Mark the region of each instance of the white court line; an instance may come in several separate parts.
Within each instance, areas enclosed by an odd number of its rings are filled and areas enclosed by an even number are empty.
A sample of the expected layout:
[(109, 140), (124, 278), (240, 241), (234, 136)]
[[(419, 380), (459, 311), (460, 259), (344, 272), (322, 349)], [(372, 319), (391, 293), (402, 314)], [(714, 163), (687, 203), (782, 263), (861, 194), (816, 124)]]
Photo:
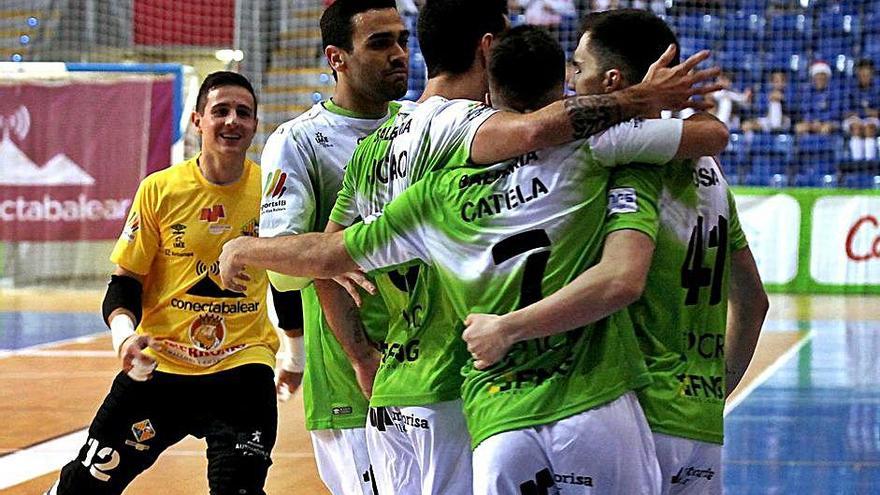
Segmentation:
[[(58, 470), (75, 458), (80, 448), (87, 441), (87, 429), (83, 429), (55, 439), (0, 457), (0, 490), (5, 489)], [(180, 457), (200, 457), (205, 455), (205, 451), (179, 450), (172, 450), (165, 451), (161, 456)], [(312, 452), (273, 452), (272, 459), (289, 458), (303, 459), (315, 457)]]
[(753, 391), (764, 383), (792, 358), (798, 353), (803, 346), (813, 338), (815, 331), (810, 329), (798, 342), (781, 355), (769, 366), (754, 379), (748, 383), (742, 391), (736, 396), (734, 400), (729, 402), (725, 405), (724, 414), (725, 417), (729, 414), (745, 400)]
[(0, 359), (20, 355), (50, 347), (73, 343), (89, 343), (109, 333), (106, 331), (96, 333), (78, 337), (53, 341), (26, 347), (20, 349), (8, 350), (0, 350)]
[[(75, 458), (80, 448), (87, 441), (87, 430), (84, 429), (13, 453), (0, 458), (0, 489), (4, 489), (56, 471)], [(49, 489), (48, 485), (43, 489)]]
[(47, 350), (35, 349), (33, 350), (28, 350), (18, 351), (16, 356), (39, 357), (55, 357), (70, 358), (68, 357), (83, 358), (108, 357), (114, 358), (118, 355), (112, 350)]

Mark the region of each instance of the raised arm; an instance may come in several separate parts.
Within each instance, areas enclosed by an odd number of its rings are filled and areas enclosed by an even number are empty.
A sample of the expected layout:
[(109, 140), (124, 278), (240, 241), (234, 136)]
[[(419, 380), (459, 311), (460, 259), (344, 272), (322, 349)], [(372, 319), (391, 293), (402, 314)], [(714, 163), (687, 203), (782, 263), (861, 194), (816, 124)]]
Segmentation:
[(748, 247), (733, 252), (731, 256), (730, 282), (728, 308), (728, 316), (725, 340), (726, 383), (728, 395), (735, 389), (745, 373), (752, 358), (769, 305), (768, 297), (765, 291), (754, 258)]
[(594, 135), (616, 124), (639, 116), (654, 115), (665, 109), (679, 109), (689, 107), (700, 109), (707, 108), (708, 103), (689, 100), (691, 96), (706, 94), (720, 89), (720, 84), (695, 85), (710, 80), (718, 74), (718, 68), (693, 71), (698, 64), (708, 58), (710, 52), (704, 51), (691, 57), (683, 63), (671, 68), (666, 67), (674, 56), (675, 50), (672, 45), (651, 67), (642, 82), (618, 92), (602, 95), (577, 96), (556, 102), (535, 112), (524, 114), (508, 112), (498, 112), (483, 123), (474, 136), (470, 156), (471, 161), (478, 164), (496, 163), (534, 150), (557, 145)]
[(682, 159), (694, 159), (706, 156), (716, 156), (723, 152), (729, 141), (729, 130), (726, 125), (714, 116), (706, 112), (698, 112), (683, 121), (682, 138), (675, 158)]

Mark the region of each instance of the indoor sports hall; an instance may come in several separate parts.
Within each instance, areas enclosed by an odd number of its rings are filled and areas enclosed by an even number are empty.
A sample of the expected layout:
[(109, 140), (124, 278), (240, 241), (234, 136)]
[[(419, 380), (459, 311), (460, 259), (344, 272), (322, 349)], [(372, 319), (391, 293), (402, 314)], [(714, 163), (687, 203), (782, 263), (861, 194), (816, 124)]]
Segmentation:
[[(200, 83), (207, 74), (222, 69), (241, 72), (253, 83), (259, 102), (259, 126), (248, 156), (256, 161), (274, 128), (332, 94), (334, 79), (323, 58), (318, 20), (328, 0), (0, 0), (0, 367), (0, 495), (43, 494), (86, 440), (88, 426), (120, 366), (100, 309), (112, 265), (108, 257), (125, 224), (135, 190), (142, 178), (194, 154), (200, 144), (188, 121)], [(713, 94), (716, 116), (729, 125), (731, 142), (719, 160), (735, 195), (740, 219), (770, 298), (770, 308), (751, 367), (726, 404), (723, 473), (701, 472), (689, 476), (722, 476), (726, 494), (880, 494), (880, 142), (877, 132), (880, 103), (880, 0), (510, 0), (511, 23), (544, 25), (571, 55), (578, 43), (579, 18), (589, 11), (632, 7), (650, 10), (663, 17), (678, 35), (683, 57), (708, 48), (728, 87)], [(329, 494), (319, 479), (304, 418), (301, 393), (279, 404), (279, 431), (266, 484), (267, 494)], [(205, 443), (191, 437), (171, 448), (124, 492), (135, 495), (207, 493)], [(398, 7), (411, 31), (408, 100), (418, 100), (427, 76), (415, 32), (421, 0), (398, 0)], [(694, 393), (724, 393), (707, 377), (691, 377)], [(204, 276), (218, 284), (216, 273), (204, 266)]]

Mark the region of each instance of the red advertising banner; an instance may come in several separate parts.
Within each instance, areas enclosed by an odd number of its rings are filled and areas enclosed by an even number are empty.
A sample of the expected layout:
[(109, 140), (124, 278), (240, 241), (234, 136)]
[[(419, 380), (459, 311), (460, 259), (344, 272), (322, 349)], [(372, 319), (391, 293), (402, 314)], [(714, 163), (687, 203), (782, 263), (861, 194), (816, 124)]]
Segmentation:
[(170, 157), (171, 97), (173, 86), (170, 80), (142, 78), (106, 81), (44, 83), (31, 81), (0, 85), (0, 241), (54, 241), (115, 239), (119, 235), (138, 183), (147, 171), (167, 166)]
[(235, 0), (134, 0), (134, 43), (142, 45), (190, 45), (220, 47), (231, 47), (234, 39), (235, 11)]

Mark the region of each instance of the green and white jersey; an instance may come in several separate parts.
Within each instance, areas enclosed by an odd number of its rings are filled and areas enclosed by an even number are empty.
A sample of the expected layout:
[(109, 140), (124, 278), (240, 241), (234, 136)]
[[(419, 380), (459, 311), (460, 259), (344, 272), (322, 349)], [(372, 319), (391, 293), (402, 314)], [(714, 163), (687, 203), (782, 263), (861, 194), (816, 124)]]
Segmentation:
[[(567, 284), (596, 261), (603, 245), (609, 171), (602, 159), (614, 153), (606, 148), (615, 140), (603, 136), (543, 150), (486, 169), (460, 168), (433, 172), (401, 194), (372, 223), (355, 225), (345, 231), (345, 246), (352, 257), (364, 270), (376, 270), (419, 259), (435, 270), (458, 318), (456, 333), (464, 329), (461, 321), (471, 312), (503, 314), (537, 301)], [(500, 432), (550, 423), (614, 400), (627, 391), (646, 385), (649, 380), (628, 314), (622, 311), (596, 324), (560, 335), (516, 344), (500, 364), (481, 372), (468, 363), (463, 368), (462, 396), (473, 446)], [(641, 149), (641, 153), (616, 155), (622, 161), (639, 160), (662, 164), (674, 155), (680, 140), (680, 124), (648, 147), (628, 147), (626, 142), (646, 134), (640, 122), (624, 124), (627, 131), (612, 130), (610, 136), (621, 137), (620, 149)], [(655, 167), (638, 176), (643, 181), (625, 197), (612, 200), (625, 205), (635, 224), (654, 225), (657, 206), (647, 198), (655, 197), (660, 187), (660, 169)]]
[[(389, 329), (383, 348), (383, 359), (377, 374), (370, 403), (374, 407), (426, 405), (459, 398), (462, 379), (460, 370), (469, 355), (457, 329), (457, 321), (436, 273), (419, 263), (412, 263), (376, 278), (376, 283), (389, 311)], [(355, 218), (370, 218), (380, 213), (386, 204), (430, 171), (444, 166), (465, 165), (468, 161), (471, 141), (479, 125), (495, 112), (481, 103), (468, 100), (449, 100), (435, 95), (419, 105), (403, 109), (359, 145), (347, 167), (344, 182), (331, 218), (338, 223), (349, 226)]]
[[(324, 230), (341, 184), (346, 164), (360, 139), (371, 133), (389, 118), (393, 117), (399, 109), (398, 103), (390, 103), (388, 115), (378, 119), (361, 118), (327, 100), (317, 104), (300, 116), (281, 125), (268, 139), (261, 158), (263, 189), (259, 231), (262, 238)], [(348, 358), (335, 338), (322, 313), (314, 286), (302, 289), (306, 362), (303, 384), (306, 426), (310, 430), (364, 427), (368, 404), (358, 386)], [(383, 341), (387, 325), (387, 311), (379, 297), (365, 297), (362, 316), (370, 338), (378, 342)], [(270, 273), (270, 280), (281, 290), (288, 289), (289, 278)]]
[[(723, 442), (723, 413), (725, 394), (725, 369), (724, 352), (730, 261), (731, 252), (745, 248), (747, 243), (739, 222), (733, 198), (719, 167), (713, 159), (706, 157), (695, 162), (687, 161), (670, 165), (664, 172), (660, 204), (659, 224), (656, 228), (656, 247), (643, 298), (629, 308), (653, 384), (639, 392), (639, 398), (653, 431), (665, 434), (719, 444)], [(607, 226), (608, 232), (630, 227), (627, 215), (612, 215)], [(613, 188), (626, 189), (633, 178), (621, 173), (613, 179)]]

